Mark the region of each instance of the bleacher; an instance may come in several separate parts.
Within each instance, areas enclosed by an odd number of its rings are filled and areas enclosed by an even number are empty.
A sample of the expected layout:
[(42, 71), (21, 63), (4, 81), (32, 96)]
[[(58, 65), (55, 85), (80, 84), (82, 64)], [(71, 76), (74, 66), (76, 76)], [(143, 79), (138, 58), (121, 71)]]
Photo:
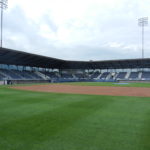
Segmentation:
[(40, 72), (43, 74), (49, 77), (50, 78), (58, 78), (59, 76), (54, 72)]
[(26, 71), (13, 70), (13, 73), (15, 73), (19, 75), (18, 79), (31, 79), (31, 77), (27, 75), (29, 74), (26, 74)]
[[(150, 72), (142, 71), (144, 72), (119, 72), (118, 74), (113, 72), (103, 72), (101, 75), (99, 71), (94, 72), (94, 73), (89, 75), (86, 73), (82, 73), (80, 72), (72, 74), (69, 72), (63, 72), (60, 74), (57, 72), (39, 72), (23, 70), (22, 71), (18, 70), (16, 70), (10, 69), (12, 70), (4, 69), (0, 69), (0, 80), (48, 80), (46, 81), (53, 79), (51, 80), (60, 81), (64, 79), (66, 79), (63, 81), (90, 81), (88, 80), (100, 82), (102, 81), (102, 82), (110, 80), (112, 81), (119, 80), (150, 80)], [(128, 78), (125, 77), (128, 76)]]
[(111, 72), (104, 72), (100, 77), (100, 79), (106, 79), (107, 77), (110, 73)]
[(0, 79), (2, 80), (6, 79), (17, 80), (21, 80), (25, 79), (32, 80), (38, 80), (43, 79), (34, 72), (28, 71), (11, 70), (4, 69), (0, 69)]
[(21, 71), (15, 70), (9, 70), (9, 71), (11, 75), (12, 79), (23, 79), (23, 76), (21, 75)]
[(67, 78), (73, 78), (73, 75), (69, 73), (61, 73), (61, 77), (66, 79)]
[(117, 76), (116, 75), (116, 79), (125, 79), (127, 72), (119, 72)]
[(91, 75), (91, 79), (98, 78), (98, 77), (100, 74), (101, 73), (97, 71), (95, 72)]
[(7, 77), (7, 79), (19, 79), (20, 78), (19, 75), (14, 73), (13, 71), (4, 69), (0, 69), (1, 73)]
[(0, 73), (0, 80), (3, 80), (7, 77), (5, 76), (4, 75)]
[(139, 72), (131, 72), (129, 76), (129, 79), (138, 79), (139, 76)]
[(144, 80), (145, 79), (146, 80), (150, 80), (150, 72), (142, 72), (142, 74), (141, 78)]
[(76, 78), (82, 79), (87, 78), (89, 77), (85, 74), (81, 73), (77, 73), (75, 74), (74, 74)]
[(26, 74), (26, 75), (30, 76), (31, 79), (39, 79), (39, 80), (43, 78), (39, 76), (34, 72), (32, 71), (25, 71), (23, 73), (25, 72)]

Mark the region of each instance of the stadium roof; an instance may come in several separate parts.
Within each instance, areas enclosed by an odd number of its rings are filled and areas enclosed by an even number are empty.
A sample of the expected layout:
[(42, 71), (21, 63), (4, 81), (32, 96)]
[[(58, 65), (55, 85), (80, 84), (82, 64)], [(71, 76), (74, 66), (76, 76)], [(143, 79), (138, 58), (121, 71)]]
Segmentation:
[(96, 61), (70, 61), (59, 59), (49, 57), (33, 54), (15, 50), (4, 48), (0, 48), (0, 64), (14, 65), (21, 66), (27, 66), (44, 68), (48, 68), (67, 69), (118, 69), (137, 68), (150, 68), (150, 58), (140, 59), (130, 59), (114, 60)]
[(64, 62), (63, 60), (52, 58), (44, 56), (42, 56), (34, 54), (24, 52), (20, 51), (12, 50), (13, 49), (0, 48), (0, 64), (16, 65), (25, 66), (37, 67), (50, 68), (56, 68), (63, 62)]

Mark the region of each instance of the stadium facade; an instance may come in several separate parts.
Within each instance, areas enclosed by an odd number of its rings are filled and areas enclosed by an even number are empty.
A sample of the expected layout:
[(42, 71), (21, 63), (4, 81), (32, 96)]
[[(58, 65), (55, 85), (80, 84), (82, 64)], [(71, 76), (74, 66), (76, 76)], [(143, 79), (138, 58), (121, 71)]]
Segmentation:
[(49, 82), (56, 82), (91, 81), (103, 82), (107, 81), (135, 81), (150, 82), (150, 58), (138, 59), (128, 59), (116, 60), (94, 61), (71, 61), (59, 59), (38, 55), (10, 49), (4, 48), (0, 48), (0, 84), (12, 83), (16, 83)]

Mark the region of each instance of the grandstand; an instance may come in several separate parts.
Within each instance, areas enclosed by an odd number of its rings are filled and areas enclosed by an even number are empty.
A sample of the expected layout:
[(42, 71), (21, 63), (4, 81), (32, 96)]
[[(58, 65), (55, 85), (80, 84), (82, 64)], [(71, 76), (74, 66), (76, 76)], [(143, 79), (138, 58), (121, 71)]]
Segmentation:
[(134, 80), (138, 79), (139, 75), (139, 72), (131, 72), (129, 78), (130, 79), (136, 79)]
[[(32, 54), (5, 48), (0, 48), (0, 81), (4, 81), (11, 80), (13, 83), (44, 82), (78, 81), (150, 81), (150, 71), (146, 71), (150, 69), (150, 58), (140, 59), (134, 59), (116, 60), (94, 61), (70, 61), (53, 58), (39, 55)], [(89, 71), (92, 70), (92, 73)]]
[(125, 77), (127, 73), (128, 72), (119, 72), (116, 77), (116, 79), (125, 79)]
[(67, 73), (61, 73), (61, 78), (68, 79), (69, 78), (73, 78), (73, 75), (69, 73), (65, 72)]
[(103, 80), (107, 79), (107, 78), (110, 73), (111, 72), (104, 72), (100, 77), (100, 79), (105, 79)]
[(150, 72), (142, 72), (141, 78), (143, 79), (141, 80), (150, 80)]
[(95, 72), (91, 75), (91, 79), (95, 79), (99, 77), (100, 76), (100, 72), (97, 71)]

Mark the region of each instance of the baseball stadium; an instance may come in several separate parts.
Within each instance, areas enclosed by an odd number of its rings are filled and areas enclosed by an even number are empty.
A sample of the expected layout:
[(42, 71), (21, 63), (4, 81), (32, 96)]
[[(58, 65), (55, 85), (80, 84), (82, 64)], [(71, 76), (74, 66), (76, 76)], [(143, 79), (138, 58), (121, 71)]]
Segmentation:
[[(144, 42), (144, 34), (149, 32), (144, 27), (148, 25), (148, 17), (138, 19), (138, 23), (142, 30), (142, 44), (140, 36), (136, 34), (140, 27), (135, 28), (135, 19), (140, 15), (145, 16), (150, 13), (149, 2), (140, 0), (104, 0), (62, 0), (41, 0), (35, 1), (22, 0), (20, 1), (16, 0), (10, 1), (10, 8), (6, 14), (3, 31), (3, 10), (8, 7), (8, 0), (0, 0), (1, 20), (0, 27), (0, 150), (150, 150), (150, 64), (149, 41)], [(142, 56), (139, 57), (139, 49), (142, 50)], [(145, 37), (150, 38), (149, 34), (145, 34)], [(144, 43), (146, 48), (144, 50)]]
[(150, 66), (150, 59), (133, 59), (101, 61), (69, 61), (37, 55), (5, 48), (1, 48), (0, 51), (0, 112), (0, 150), (25, 150), (29, 149), (36, 150), (64, 150), (68, 149), (73, 150), (101, 150), (150, 150), (150, 121), (149, 117), (150, 111), (150, 74), (149, 70)]

